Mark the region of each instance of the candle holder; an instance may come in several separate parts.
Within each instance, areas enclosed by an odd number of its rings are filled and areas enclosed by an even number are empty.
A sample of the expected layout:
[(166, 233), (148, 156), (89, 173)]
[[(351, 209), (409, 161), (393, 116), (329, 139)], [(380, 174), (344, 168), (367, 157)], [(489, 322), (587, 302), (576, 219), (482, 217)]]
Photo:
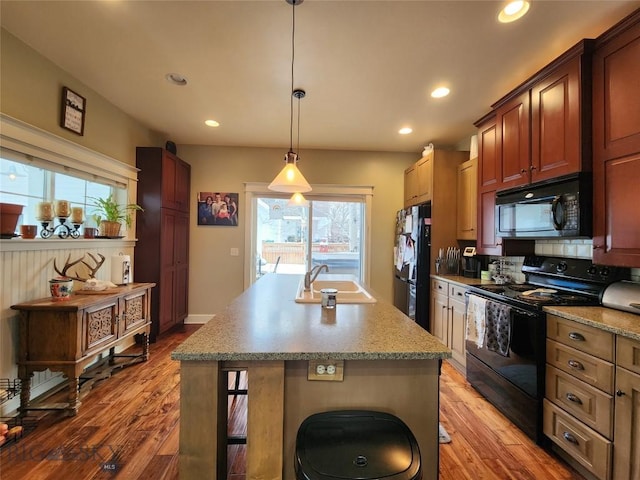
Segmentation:
[(50, 238), (57, 230), (57, 236), (62, 239), (70, 237), (76, 239), (80, 237), (80, 228), (83, 223), (67, 223), (67, 217), (57, 217), (59, 224), (55, 226), (55, 219), (51, 221), (41, 221), (42, 230), (41, 230), (40, 234), (42, 238)]

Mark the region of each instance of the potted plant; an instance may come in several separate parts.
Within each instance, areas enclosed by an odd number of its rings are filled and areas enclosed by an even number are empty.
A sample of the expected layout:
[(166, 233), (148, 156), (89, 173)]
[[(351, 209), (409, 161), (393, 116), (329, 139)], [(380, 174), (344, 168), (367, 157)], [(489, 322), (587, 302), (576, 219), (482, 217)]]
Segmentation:
[(99, 229), (99, 235), (107, 237), (115, 237), (119, 236), (121, 225), (123, 221), (128, 227), (132, 224), (131, 212), (136, 210), (140, 211), (144, 211), (139, 205), (135, 204), (119, 205), (113, 198), (111, 194), (106, 198), (91, 198), (94, 202), (94, 207), (93, 216)]

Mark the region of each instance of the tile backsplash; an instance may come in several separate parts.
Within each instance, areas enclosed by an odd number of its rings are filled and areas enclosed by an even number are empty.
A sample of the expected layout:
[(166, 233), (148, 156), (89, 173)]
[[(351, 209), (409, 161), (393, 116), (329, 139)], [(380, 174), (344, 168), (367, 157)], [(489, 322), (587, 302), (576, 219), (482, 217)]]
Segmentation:
[[(542, 256), (552, 256), (572, 258), (592, 259), (592, 239), (574, 239), (570, 240), (535, 240), (535, 254)], [(507, 264), (505, 269), (512, 277), (515, 281), (520, 283), (525, 281), (524, 274), (521, 273), (523, 257), (502, 257)], [(631, 268), (631, 279), (636, 282), (640, 282), (640, 268)]]

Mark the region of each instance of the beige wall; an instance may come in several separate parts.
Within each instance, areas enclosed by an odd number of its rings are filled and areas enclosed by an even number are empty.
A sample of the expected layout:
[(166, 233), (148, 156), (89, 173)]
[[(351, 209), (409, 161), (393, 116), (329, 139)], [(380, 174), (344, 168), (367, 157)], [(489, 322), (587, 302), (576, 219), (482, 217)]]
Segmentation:
[[(135, 146), (162, 146), (167, 136), (151, 130), (123, 112), (77, 79), (43, 57), (3, 29), (0, 44), (0, 108), (3, 113), (81, 145), (135, 166)], [(418, 158), (420, 154), (356, 152), (309, 151), (302, 148), (300, 166), (309, 181), (313, 183), (374, 186), (373, 208), (371, 286), (387, 300), (391, 299), (391, 282), (394, 214), (403, 204), (403, 170)], [(192, 213), (191, 240), (191, 261), (189, 315), (210, 315), (218, 312), (243, 289), (243, 282), (245, 226), (242, 222), (246, 207), (240, 204), (241, 226), (233, 228), (198, 227)], [(270, 182), (282, 166), (286, 148), (278, 149), (181, 146), (178, 152), (180, 157), (192, 165), (192, 209), (196, 209), (196, 192), (216, 190), (244, 192), (244, 182)], [(87, 98), (87, 110), (84, 137), (59, 127), (61, 89), (65, 85)], [(241, 256), (231, 257), (228, 250), (232, 247), (240, 248)]]
[[(196, 195), (200, 191), (240, 192), (240, 225), (236, 227), (197, 226), (195, 216), (192, 212), (190, 249), (190, 286), (189, 315), (207, 315), (220, 312), (226, 304), (243, 290), (243, 279), (245, 235), (249, 234), (245, 223), (247, 209), (242, 203), (245, 182), (270, 182), (281, 169), (286, 149), (194, 146), (179, 145), (177, 155), (191, 165), (192, 211), (196, 210)], [(328, 184), (373, 186), (372, 216), (374, 220), (371, 229), (371, 287), (388, 301), (392, 299), (392, 264), (393, 235), (395, 227), (395, 212), (402, 207), (404, 182), (403, 171), (418, 158), (420, 154), (372, 152), (310, 150), (300, 149), (300, 169), (311, 184)], [(230, 257), (230, 248), (240, 249), (240, 257)]]
[[(135, 165), (135, 146), (159, 146), (164, 144), (165, 136), (151, 130), (123, 112), (84, 84), (39, 54), (2, 28), (0, 42), (0, 107), (3, 113), (81, 145), (131, 165)], [(80, 136), (59, 126), (62, 86), (68, 87), (87, 99), (84, 136)]]

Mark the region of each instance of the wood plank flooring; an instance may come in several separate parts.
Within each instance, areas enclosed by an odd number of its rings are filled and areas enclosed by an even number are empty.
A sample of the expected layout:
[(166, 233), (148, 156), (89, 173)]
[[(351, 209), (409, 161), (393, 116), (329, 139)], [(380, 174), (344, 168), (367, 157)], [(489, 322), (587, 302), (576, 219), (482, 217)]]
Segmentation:
[[(37, 427), (18, 442), (0, 448), (0, 479), (5, 480), (76, 480), (105, 479), (132, 480), (137, 479), (178, 480), (179, 404), (179, 363), (170, 360), (170, 352), (198, 327), (186, 326), (182, 331), (163, 336), (151, 346), (150, 361), (120, 371), (108, 380), (99, 383), (84, 398), (78, 416), (67, 418), (54, 411), (38, 419)], [(477, 394), (457, 371), (445, 362), (441, 379), (441, 420), (453, 441), (440, 446), (440, 480), (480, 479), (579, 479), (583, 478), (555, 457), (538, 447)], [(229, 410), (231, 435), (246, 434), (246, 396), (230, 397)], [(229, 480), (244, 480), (245, 450), (244, 445), (231, 445), (229, 449)], [(246, 385), (244, 374), (241, 378), (241, 386)]]

